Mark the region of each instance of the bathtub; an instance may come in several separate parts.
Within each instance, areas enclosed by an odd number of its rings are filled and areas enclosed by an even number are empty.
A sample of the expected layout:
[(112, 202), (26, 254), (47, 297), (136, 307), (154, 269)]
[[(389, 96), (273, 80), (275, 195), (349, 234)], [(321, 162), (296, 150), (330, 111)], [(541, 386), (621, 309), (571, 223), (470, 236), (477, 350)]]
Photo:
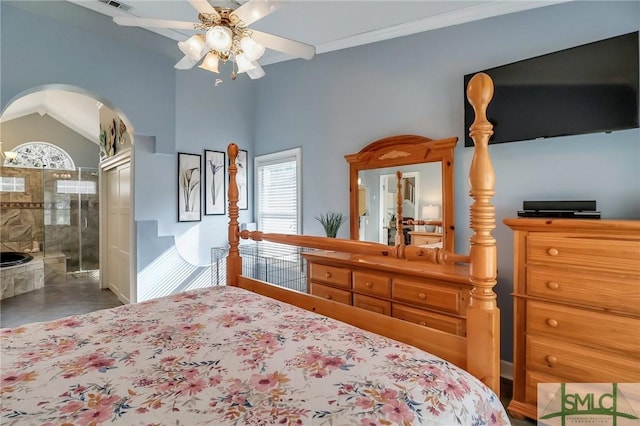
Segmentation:
[(7, 267), (19, 265), (30, 261), (34, 258), (30, 254), (17, 252), (0, 252), (0, 267)]
[(44, 267), (43, 256), (39, 253), (32, 256), (31, 254), (11, 252), (2, 252), (0, 255), (1, 262), (0, 273), (0, 299), (8, 298), (20, 294), (32, 291), (44, 287)]

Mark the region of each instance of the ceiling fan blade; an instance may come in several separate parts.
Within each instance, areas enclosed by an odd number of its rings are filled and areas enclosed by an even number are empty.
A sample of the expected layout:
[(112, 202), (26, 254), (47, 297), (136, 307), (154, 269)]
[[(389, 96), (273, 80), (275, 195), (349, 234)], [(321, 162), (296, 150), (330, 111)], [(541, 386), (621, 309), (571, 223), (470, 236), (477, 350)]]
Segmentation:
[(197, 62), (185, 55), (181, 60), (174, 65), (174, 68), (181, 70), (187, 70), (193, 68)]
[(196, 23), (184, 21), (163, 20), (157, 19), (151, 19), (134, 17), (124, 16), (116, 16), (112, 20), (119, 25), (126, 26), (133, 26), (161, 28), (187, 29), (191, 30), (195, 30)]
[(214, 15), (220, 17), (219, 13), (216, 10), (207, 0), (189, 0), (190, 4), (200, 13), (203, 14), (207, 14)]
[(247, 26), (270, 14), (284, 5), (285, 1), (257, 0), (250, 0), (245, 3), (233, 11), (231, 14), (236, 16)]
[(252, 79), (258, 79), (262, 77), (266, 74), (264, 70), (257, 62), (257, 61), (252, 62), (252, 64), (256, 67), (246, 71), (246, 74)]
[(305, 59), (312, 59), (315, 55), (315, 47), (311, 45), (289, 39), (271, 34), (255, 30), (251, 30), (251, 38), (257, 42), (268, 48), (293, 56)]

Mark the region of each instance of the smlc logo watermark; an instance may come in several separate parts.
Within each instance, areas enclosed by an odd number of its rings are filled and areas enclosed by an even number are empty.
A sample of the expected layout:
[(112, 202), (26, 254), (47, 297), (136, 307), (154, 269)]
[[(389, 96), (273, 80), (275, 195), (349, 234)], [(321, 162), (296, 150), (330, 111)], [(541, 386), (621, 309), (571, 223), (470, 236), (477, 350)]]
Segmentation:
[(537, 401), (538, 425), (557, 426), (579, 425), (598, 426), (640, 426), (640, 383), (539, 383), (537, 390)]

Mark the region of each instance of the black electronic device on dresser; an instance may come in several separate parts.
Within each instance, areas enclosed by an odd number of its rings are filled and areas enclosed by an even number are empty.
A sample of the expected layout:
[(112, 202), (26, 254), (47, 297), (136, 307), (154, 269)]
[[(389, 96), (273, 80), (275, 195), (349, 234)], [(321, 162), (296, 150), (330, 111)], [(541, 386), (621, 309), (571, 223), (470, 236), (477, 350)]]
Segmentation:
[(595, 200), (559, 200), (555, 201), (523, 201), (523, 210), (517, 212), (519, 217), (541, 217), (570, 218), (597, 219), (601, 218), (601, 214), (597, 209)]

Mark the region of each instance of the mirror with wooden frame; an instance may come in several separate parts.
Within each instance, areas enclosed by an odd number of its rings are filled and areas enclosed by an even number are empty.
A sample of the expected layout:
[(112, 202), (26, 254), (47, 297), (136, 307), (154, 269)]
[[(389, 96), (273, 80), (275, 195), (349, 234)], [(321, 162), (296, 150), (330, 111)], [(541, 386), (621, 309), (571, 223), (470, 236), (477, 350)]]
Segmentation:
[[(454, 252), (454, 196), (453, 183), (454, 149), (457, 143), (457, 137), (435, 140), (415, 135), (397, 135), (378, 140), (368, 145), (359, 152), (344, 156), (350, 166), (350, 238), (395, 245), (395, 234), (401, 235), (401, 243), (425, 246), (440, 246), (449, 251)], [(402, 216), (405, 220), (400, 233), (397, 229), (396, 215), (399, 199), (402, 206)], [(407, 219), (427, 221), (425, 225), (406, 224)], [(398, 171), (402, 172), (402, 181), (399, 187), (396, 175)]]

